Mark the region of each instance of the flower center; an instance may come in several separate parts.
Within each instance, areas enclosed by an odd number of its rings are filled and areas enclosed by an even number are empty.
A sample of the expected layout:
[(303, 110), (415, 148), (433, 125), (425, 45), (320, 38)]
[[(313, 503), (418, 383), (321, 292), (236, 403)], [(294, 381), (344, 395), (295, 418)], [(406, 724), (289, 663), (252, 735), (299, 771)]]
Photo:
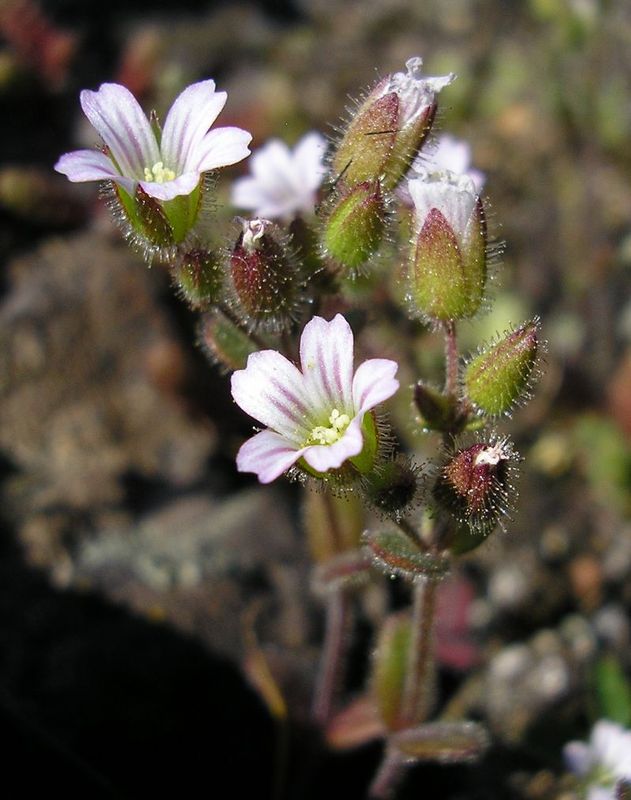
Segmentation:
[(164, 166), (163, 162), (159, 161), (154, 164), (151, 168), (145, 167), (144, 172), (145, 180), (149, 182), (163, 183), (169, 181), (174, 180), (176, 176), (174, 171)]
[(318, 426), (314, 427), (306, 444), (325, 445), (330, 445), (336, 442), (341, 438), (351, 421), (349, 416), (335, 408), (330, 414), (329, 419), (330, 427)]

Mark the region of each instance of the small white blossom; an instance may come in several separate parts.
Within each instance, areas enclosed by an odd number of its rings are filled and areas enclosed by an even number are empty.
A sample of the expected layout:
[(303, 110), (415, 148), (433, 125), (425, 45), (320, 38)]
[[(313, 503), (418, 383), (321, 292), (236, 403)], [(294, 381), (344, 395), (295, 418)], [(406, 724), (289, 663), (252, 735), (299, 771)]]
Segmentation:
[(326, 170), (323, 164), (326, 142), (323, 136), (315, 131), (305, 135), (292, 150), (283, 142), (277, 139), (271, 140), (253, 154), (250, 160), (251, 175), (234, 181), (232, 192), (232, 204), (238, 208), (253, 211), (256, 216), (271, 219), (287, 219), (298, 213), (311, 214), (314, 210), (317, 194)]
[(626, 730), (619, 724), (606, 720), (601, 720), (594, 725), (588, 743), (575, 741), (567, 744), (564, 749), (564, 758), (569, 769), (584, 780), (587, 787), (586, 800), (615, 800), (615, 791), (616, 783), (621, 780), (631, 781), (631, 730)]
[(315, 316), (304, 328), (300, 343), (300, 369), (281, 354), (272, 350), (260, 351), (250, 355), (245, 369), (236, 371), (232, 377), (232, 394), (235, 401), (244, 411), (267, 427), (244, 443), (237, 456), (238, 471), (256, 473), (261, 483), (270, 483), (301, 459), (319, 474), (338, 468), (347, 460), (359, 455), (364, 447), (363, 421), (366, 413), (393, 395), (400, 386), (394, 376), (398, 368), (397, 362), (384, 359), (369, 359), (353, 370), (353, 334), (347, 321), (339, 314), (330, 322)]
[(125, 86), (105, 82), (97, 91), (83, 90), (80, 95), (81, 106), (87, 118), (102, 138), (107, 151), (79, 150), (61, 156), (54, 168), (74, 182), (113, 181), (133, 196), (138, 185), (149, 195), (161, 201), (168, 201), (177, 196), (191, 194), (199, 183), (203, 173), (239, 162), (248, 155), (251, 134), (234, 126), (209, 130), (226, 103), (227, 92), (215, 92), (215, 81), (207, 80), (190, 85), (178, 96), (166, 117), (159, 141), (148, 119), (136, 99)]
[(473, 180), (465, 175), (460, 175), (444, 170), (427, 172), (423, 175), (407, 181), (408, 189), (414, 206), (415, 224), (415, 232), (419, 232), (433, 209), (440, 212), (451, 228), (457, 240), (461, 242), (466, 238), (479, 199)]
[(427, 113), (428, 108), (434, 104), (435, 95), (454, 81), (456, 76), (452, 73), (446, 76), (434, 77), (426, 77), (422, 75), (423, 60), (419, 57), (412, 57), (406, 63), (407, 72), (398, 72), (391, 75), (378, 85), (374, 100), (393, 92), (397, 95), (399, 102), (399, 129), (402, 130), (411, 124), (415, 123), (418, 118)]

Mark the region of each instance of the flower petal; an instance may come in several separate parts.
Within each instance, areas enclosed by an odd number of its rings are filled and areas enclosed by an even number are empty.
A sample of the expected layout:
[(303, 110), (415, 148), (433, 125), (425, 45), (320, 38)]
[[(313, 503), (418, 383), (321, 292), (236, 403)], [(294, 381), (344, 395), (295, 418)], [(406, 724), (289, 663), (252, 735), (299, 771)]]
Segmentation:
[(134, 96), (123, 85), (104, 83), (97, 92), (89, 90), (82, 91), (80, 97), (82, 109), (109, 149), (122, 174), (128, 178), (142, 178), (146, 167), (150, 167), (160, 160), (160, 154), (156, 140), (146, 116)]
[(323, 472), (341, 467), (346, 460), (359, 454), (363, 448), (363, 436), (361, 428), (363, 415), (359, 415), (352, 420), (341, 439), (333, 444), (329, 445), (318, 445), (305, 448), (302, 455), (307, 463), (318, 472)]
[(140, 181), (139, 184), (147, 194), (159, 200), (166, 201), (170, 200), (177, 196), (191, 194), (196, 187), (200, 180), (200, 174), (197, 172), (188, 172), (178, 176), (173, 180), (161, 183), (155, 182)]
[(306, 396), (312, 399), (313, 404), (325, 411), (327, 417), (333, 408), (337, 408), (342, 412), (347, 413), (353, 410), (352, 400), (353, 364), (353, 334), (349, 324), (341, 314), (337, 314), (333, 320), (329, 322), (320, 317), (315, 317), (306, 324), (301, 337), (300, 348), (301, 367), (304, 375)]
[(249, 356), (246, 368), (233, 373), (231, 381), (233, 399), (247, 413), (255, 419), (285, 437), (289, 446), (299, 447), (309, 436), (311, 429), (318, 423), (313, 420), (312, 404), (306, 400), (303, 378), (299, 370), (281, 354), (271, 349), (254, 353)]
[(64, 175), (72, 182), (82, 182), (100, 180), (109, 180), (119, 174), (110, 158), (99, 150), (86, 150), (75, 151), (62, 155), (55, 165), (54, 169)]
[(354, 407), (359, 414), (368, 411), (395, 394), (399, 387), (399, 381), (394, 377), (398, 369), (398, 364), (392, 360), (384, 359), (371, 359), (362, 363), (357, 370), (353, 379), (352, 394)]
[(314, 191), (319, 188), (326, 170), (323, 165), (323, 159), (327, 145), (326, 138), (319, 133), (314, 131), (305, 135), (297, 144), (293, 153), (293, 159), (297, 173), (303, 180), (303, 190)]
[(198, 158), (197, 149), (227, 101), (227, 92), (215, 92), (215, 81), (206, 80), (190, 85), (177, 97), (167, 115), (163, 128), (160, 148), (165, 165), (177, 173), (196, 169)]
[(269, 483), (285, 472), (301, 457), (303, 450), (293, 448), (281, 435), (269, 430), (264, 430), (245, 442), (241, 447), (237, 455), (237, 468), (239, 472), (254, 472), (261, 483)]
[(220, 167), (227, 166), (237, 163), (247, 157), (250, 153), (248, 146), (252, 139), (251, 133), (236, 127), (224, 127), (211, 130), (206, 134), (196, 150), (195, 159), (199, 158), (194, 167), (201, 172), (206, 172)]
[(573, 741), (565, 745), (563, 752), (564, 760), (569, 770), (578, 776), (582, 776), (588, 773), (594, 764), (593, 754), (586, 743), (577, 741)]

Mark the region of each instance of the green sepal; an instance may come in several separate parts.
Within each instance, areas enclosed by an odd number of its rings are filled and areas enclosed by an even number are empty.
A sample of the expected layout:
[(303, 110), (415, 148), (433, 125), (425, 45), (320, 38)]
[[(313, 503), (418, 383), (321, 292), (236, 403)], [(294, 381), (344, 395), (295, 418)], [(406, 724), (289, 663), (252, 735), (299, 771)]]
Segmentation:
[(376, 180), (382, 175), (384, 167), (391, 155), (397, 133), (399, 110), (399, 99), (396, 93), (389, 93), (375, 100), (369, 96), (361, 107), (349, 126), (338, 148), (333, 160), (334, 176), (350, 187), (360, 182)]
[(500, 340), (495, 342), (470, 360), (464, 372), (464, 385), (469, 400), (480, 410), (488, 415), (499, 415), (508, 413), (527, 391), (536, 361), (538, 348), (538, 320), (534, 319), (507, 334)]
[(185, 299), (195, 308), (207, 306), (219, 300), (223, 286), (224, 276), (223, 263), (214, 252), (198, 248), (190, 250), (182, 255), (173, 266), (172, 272), (173, 278)]
[(385, 230), (385, 208), (383, 195), (378, 181), (367, 181), (355, 185), (349, 192), (342, 196), (331, 212), (325, 226), (323, 238), (323, 244), (327, 254), (342, 265), (352, 270), (364, 264), (380, 246)]
[(182, 242), (186, 236), (192, 229), (196, 223), (201, 203), (203, 178), (189, 195), (179, 195), (168, 201), (161, 201), (162, 209), (171, 226), (173, 240), (176, 244)]
[(349, 460), (357, 470), (361, 474), (369, 473), (374, 467), (379, 445), (379, 441), (378, 432), (375, 419), (373, 412), (370, 411), (365, 413), (362, 423), (362, 432), (364, 445), (361, 452), (356, 456), (350, 458)]
[(202, 320), (200, 335), (201, 345), (210, 359), (221, 366), (225, 371), (232, 371), (245, 368), (247, 363), (247, 359), (250, 354), (257, 351), (257, 347), (247, 335), (228, 319), (222, 315), (213, 316), (209, 315)]

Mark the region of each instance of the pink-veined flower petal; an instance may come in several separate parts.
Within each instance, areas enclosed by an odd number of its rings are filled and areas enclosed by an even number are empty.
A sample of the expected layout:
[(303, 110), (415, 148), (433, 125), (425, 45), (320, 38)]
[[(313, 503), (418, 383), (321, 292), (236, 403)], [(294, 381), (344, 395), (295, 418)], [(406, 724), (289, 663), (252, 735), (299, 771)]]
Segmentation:
[(305, 382), (305, 389), (307, 396), (324, 409), (338, 408), (340, 412), (346, 413), (352, 409), (353, 355), (353, 334), (349, 324), (341, 314), (337, 314), (329, 323), (321, 317), (314, 317), (304, 328), (300, 343), (300, 352), (301, 366)]
[(358, 368), (353, 379), (352, 390), (353, 404), (357, 413), (366, 412), (395, 394), (399, 387), (399, 381), (394, 378), (399, 365), (394, 361), (386, 359), (371, 359), (362, 363)]
[(222, 127), (210, 131), (204, 136), (195, 153), (195, 168), (200, 172), (207, 172), (223, 166), (228, 166), (237, 163), (247, 157), (251, 153), (248, 146), (252, 138), (251, 133), (236, 127)]
[(173, 169), (177, 173), (197, 169), (198, 158), (197, 149), (208, 131), (225, 105), (227, 98), (227, 92), (216, 92), (214, 80), (206, 80), (188, 86), (175, 100), (167, 115), (163, 128), (161, 140), (162, 159), (166, 167)]
[(191, 194), (199, 182), (201, 175), (197, 172), (189, 172), (178, 176), (173, 180), (160, 183), (158, 182), (139, 181), (139, 184), (147, 194), (161, 201), (168, 201), (178, 196)]
[(285, 472), (301, 457), (303, 450), (291, 447), (285, 438), (269, 429), (260, 432), (245, 442), (241, 447), (237, 455), (237, 469), (241, 472), (254, 472), (261, 483), (269, 483)]
[(128, 178), (140, 179), (144, 177), (144, 169), (152, 166), (161, 160), (160, 152), (155, 137), (148, 120), (134, 96), (123, 86), (117, 84), (103, 83), (98, 91), (85, 90), (79, 95), (82, 109), (107, 146), (122, 175)]
[(340, 440), (330, 445), (318, 445), (310, 446), (304, 449), (303, 457), (312, 468), (319, 472), (323, 472), (341, 467), (346, 460), (359, 454), (363, 448), (363, 436), (361, 428), (363, 414), (352, 420)]
[(82, 182), (98, 180), (108, 180), (120, 176), (110, 158), (99, 150), (86, 150), (75, 151), (62, 155), (58, 160), (54, 167), (56, 171), (65, 175), (71, 182)]
[(305, 394), (303, 377), (298, 369), (291, 362), (278, 352), (271, 350), (266, 350), (250, 354), (245, 369), (234, 372), (231, 380), (232, 394), (235, 401), (245, 412), (264, 425), (279, 433), (295, 446), (300, 447), (308, 438), (311, 430), (318, 423), (312, 419), (312, 405)]

